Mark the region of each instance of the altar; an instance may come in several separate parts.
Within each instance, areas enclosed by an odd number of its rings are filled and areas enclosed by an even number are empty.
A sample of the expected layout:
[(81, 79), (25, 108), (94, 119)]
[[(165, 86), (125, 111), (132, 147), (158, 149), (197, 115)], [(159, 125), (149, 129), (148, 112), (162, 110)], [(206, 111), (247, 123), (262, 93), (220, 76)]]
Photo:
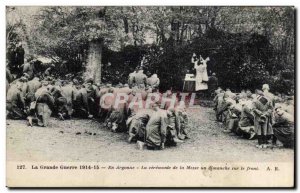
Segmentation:
[(194, 92), (195, 90), (195, 83), (196, 85), (195, 75), (193, 74), (186, 74), (185, 77), (182, 91), (190, 92)]

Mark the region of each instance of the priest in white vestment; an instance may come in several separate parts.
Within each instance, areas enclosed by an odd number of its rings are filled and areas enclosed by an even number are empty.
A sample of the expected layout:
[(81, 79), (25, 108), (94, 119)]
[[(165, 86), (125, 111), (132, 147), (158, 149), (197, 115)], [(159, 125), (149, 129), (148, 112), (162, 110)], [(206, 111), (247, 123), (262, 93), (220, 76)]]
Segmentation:
[(208, 89), (207, 80), (208, 82), (207, 65), (208, 60), (209, 62), (209, 57), (204, 60), (200, 54), (200, 59), (197, 59), (194, 54), (192, 58), (192, 63), (194, 63), (194, 67), (196, 70), (196, 85), (195, 90), (197, 91), (206, 90)]

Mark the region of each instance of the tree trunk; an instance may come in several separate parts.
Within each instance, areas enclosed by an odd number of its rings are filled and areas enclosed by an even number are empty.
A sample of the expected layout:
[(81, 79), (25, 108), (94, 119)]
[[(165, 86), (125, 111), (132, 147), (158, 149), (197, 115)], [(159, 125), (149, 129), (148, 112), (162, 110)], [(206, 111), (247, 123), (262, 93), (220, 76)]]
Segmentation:
[(128, 21), (126, 17), (123, 17), (124, 29), (125, 33), (128, 34), (129, 32), (129, 26)]
[(102, 61), (101, 63), (102, 57), (102, 53), (103, 41), (101, 40), (96, 40), (98, 41), (93, 41), (89, 43), (89, 47), (87, 60), (85, 72), (84, 77), (85, 80), (89, 78), (92, 78), (96, 84), (101, 82), (101, 73)]

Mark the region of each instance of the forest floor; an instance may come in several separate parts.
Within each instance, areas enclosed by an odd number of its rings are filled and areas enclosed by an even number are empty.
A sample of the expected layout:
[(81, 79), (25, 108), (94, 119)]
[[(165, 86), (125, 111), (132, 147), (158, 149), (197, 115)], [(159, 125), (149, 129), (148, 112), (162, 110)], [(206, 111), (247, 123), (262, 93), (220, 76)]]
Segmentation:
[(104, 125), (95, 120), (86, 120), (76, 119), (61, 121), (51, 117), (49, 127), (28, 127), (25, 120), (7, 120), (7, 161), (62, 161), (66, 162), (71, 161), (94, 162), (207, 162), (223, 162), (232, 161), (255, 162), (292, 162), (294, 159), (294, 150), (290, 149), (256, 149), (257, 140), (248, 140), (223, 132), (224, 126), (215, 121), (214, 111), (210, 108), (204, 107), (194, 108), (188, 110), (190, 120), (189, 123), (189, 139), (175, 147), (167, 147), (163, 150), (139, 150), (136, 143), (127, 143), (128, 134), (124, 133), (113, 133), (102, 126)]

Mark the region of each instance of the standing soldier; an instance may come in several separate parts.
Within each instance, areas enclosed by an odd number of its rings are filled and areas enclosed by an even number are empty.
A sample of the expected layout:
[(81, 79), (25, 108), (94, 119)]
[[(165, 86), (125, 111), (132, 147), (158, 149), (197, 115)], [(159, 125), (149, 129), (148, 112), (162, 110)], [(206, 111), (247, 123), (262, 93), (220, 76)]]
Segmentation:
[(155, 90), (159, 88), (160, 80), (157, 75), (158, 74), (153, 74), (152, 76), (147, 79), (147, 86), (151, 87), (153, 89), (151, 90), (157, 91)]
[(128, 84), (130, 88), (134, 87), (135, 86), (134, 81), (136, 75), (138, 71), (137, 68), (135, 71), (129, 74), (128, 80)]
[(9, 45), (8, 43), (6, 56), (7, 60), (7, 64), (11, 73), (15, 74), (15, 67), (16, 63), (15, 56), (15, 51), (14, 46), (11, 42)]
[(268, 98), (263, 95), (262, 91), (257, 91), (257, 96), (253, 103), (254, 121), (254, 125), (255, 131), (257, 134), (258, 139), (258, 143), (257, 147), (260, 148), (267, 148), (268, 140), (267, 142), (269, 136), (273, 135), (272, 122), (272, 115), (273, 107), (272, 103)]
[(269, 93), (270, 88), (268, 84), (264, 84), (262, 87), (263, 93), (265, 97), (266, 97), (271, 101), (273, 106), (275, 106), (275, 98), (274, 93), (273, 95), (270, 91)]
[(13, 74), (17, 77), (19, 77), (20, 73), (20, 69), (17, 63), (16, 52), (16, 47), (14, 43), (10, 43), (8, 46), (7, 51), (7, 55), (8, 65), (11, 72)]
[(13, 80), (14, 79), (13, 76), (8, 68), (7, 66), (6, 69), (6, 94), (9, 88), (9, 85)]
[(94, 82), (92, 78), (88, 78), (90, 79), (87, 79), (85, 85), (84, 83), (87, 92), (88, 102), (89, 109), (92, 116), (93, 115), (95, 118), (98, 114), (98, 112), (99, 110), (96, 102), (99, 101), (99, 90), (97, 86), (93, 84), (95, 83)]
[(217, 78), (215, 73), (212, 73), (212, 76), (209, 77), (208, 83), (209, 93), (211, 97), (216, 89), (217, 89), (218, 85), (218, 78)]
[(135, 75), (133, 83), (134, 82), (140, 89), (140, 87), (144, 87), (145, 89), (146, 79), (147, 81), (147, 76), (143, 73), (143, 69), (141, 67), (136, 75)]
[(24, 58), (25, 52), (23, 46), (22, 48), (22, 43), (20, 42), (17, 47), (16, 50), (16, 63), (19, 67), (23, 65), (24, 63)]

